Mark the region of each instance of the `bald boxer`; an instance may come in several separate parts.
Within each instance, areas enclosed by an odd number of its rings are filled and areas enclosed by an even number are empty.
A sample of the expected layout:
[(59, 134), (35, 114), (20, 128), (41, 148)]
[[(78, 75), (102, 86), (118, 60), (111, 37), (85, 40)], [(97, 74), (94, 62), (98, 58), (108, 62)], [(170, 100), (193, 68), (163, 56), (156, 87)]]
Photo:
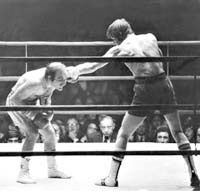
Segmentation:
[[(151, 62), (139, 63), (135, 62), (133, 63), (125, 63), (135, 78), (134, 95), (132, 102), (132, 105), (150, 104), (177, 104), (175, 93), (172, 84), (167, 76), (166, 76), (161, 62)], [(124, 56), (147, 57), (157, 57), (162, 56), (162, 53), (158, 46), (158, 43), (156, 38), (152, 33), (136, 35), (133, 31), (130, 25), (126, 20), (122, 18), (114, 21), (107, 29), (107, 37), (113, 40), (116, 45), (108, 50), (104, 56), (105, 57)], [(127, 111), (122, 122), (120, 130), (119, 130), (115, 146), (117, 151), (125, 151), (127, 146), (128, 139), (131, 134), (135, 132), (146, 116), (152, 113), (152, 111), (146, 110), (142, 111)], [(181, 151), (191, 150), (191, 148), (188, 140), (184, 134), (181, 126), (179, 116), (177, 110), (173, 109), (168, 109), (162, 108), (161, 111), (169, 125), (171, 132)], [(107, 177), (97, 182), (96, 185), (114, 187), (118, 186), (118, 173), (124, 156), (120, 155), (115, 155), (112, 159), (109, 173)], [(109, 63), (84, 63), (76, 66), (76, 75), (91, 73), (108, 64)], [(191, 181), (191, 186), (199, 187), (200, 183), (192, 156), (183, 156), (188, 167)]]
[[(69, 70), (62, 63), (58, 62), (53, 62), (46, 67), (28, 72), (22, 75), (12, 89), (7, 98), (6, 104), (7, 106), (30, 105), (51, 105), (51, 98), (54, 90), (62, 91), (64, 86), (66, 85), (67, 80), (70, 76)], [(51, 121), (53, 117), (53, 112), (23, 111), (15, 111), (11, 112), (8, 112), (15, 125), (19, 127), (21, 131), (25, 134), (25, 138), (22, 149), (23, 152), (28, 151), (33, 151), (35, 143), (38, 137), (39, 131), (44, 138), (44, 150), (47, 151), (52, 151), (52, 152), (56, 150), (56, 139), (55, 132), (52, 126)], [(36, 183), (34, 179), (31, 178), (29, 171), (29, 165), (30, 157), (23, 157), (21, 161), (21, 167), (17, 182), (27, 184), (31, 184)], [(56, 160), (54, 156), (47, 156), (48, 174), (48, 178), (61, 178), (65, 179), (70, 177), (65, 174), (57, 169)]]

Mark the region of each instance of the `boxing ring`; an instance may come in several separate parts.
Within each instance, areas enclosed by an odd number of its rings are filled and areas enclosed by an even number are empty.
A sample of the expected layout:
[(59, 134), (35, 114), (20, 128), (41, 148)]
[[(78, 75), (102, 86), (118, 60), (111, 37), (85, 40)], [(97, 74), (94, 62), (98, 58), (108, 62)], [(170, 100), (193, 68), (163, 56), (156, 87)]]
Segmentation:
[[(47, 170), (46, 157), (38, 156), (33, 157), (30, 164), (30, 171), (32, 176), (38, 183), (29, 185), (16, 183), (16, 179), (19, 171), (20, 157), (0, 157), (0, 167), (1, 171), (0, 176), (0, 187), (1, 191), (20, 191), (18, 190), (27, 191), (25, 190), (33, 191), (37, 190), (40, 191), (44, 191), (48, 189), (48, 191), (60, 190), (81, 191), (104, 191), (108, 190), (131, 191), (129, 190), (138, 191), (196, 191), (199, 189), (195, 189), (189, 186), (189, 179), (186, 165), (182, 157), (178, 155), (164, 156), (159, 155), (149, 156), (151, 155), (145, 156), (138, 155), (132, 156), (126, 156), (120, 171), (119, 178), (119, 187), (115, 188), (94, 186), (94, 182), (98, 179), (106, 176), (108, 172), (111, 160), (111, 156), (86, 156), (82, 155), (78, 156), (68, 155), (70, 156), (57, 156), (58, 167), (73, 177), (70, 179), (47, 179)], [(83, 151), (111, 151), (114, 147), (114, 143), (57, 143), (57, 151), (60, 152), (73, 151), (78, 152)], [(176, 151), (178, 152), (176, 144), (142, 143), (129, 143), (128, 146), (127, 151), (148, 151), (152, 150), (157, 151)], [(7, 143), (2, 145), (0, 151), (11, 152), (21, 151), (22, 144)], [(43, 144), (37, 143), (35, 147), (35, 151), (42, 152), (43, 150)], [(199, 173), (200, 161), (198, 156), (193, 156)], [(197, 148), (200, 149), (200, 144), (197, 144)], [(193, 150), (195, 144), (191, 144)]]
[[(57, 189), (62, 190), (100, 191), (105, 190), (121, 190), (126, 191), (130, 190), (139, 191), (167, 191), (171, 190), (192, 191), (197, 191), (198, 189), (189, 186), (189, 179), (187, 171), (187, 167), (181, 155), (183, 154), (194, 155), (194, 159), (196, 164), (198, 174), (200, 174), (200, 161), (198, 156), (200, 153), (200, 144), (191, 144), (193, 150), (189, 151), (179, 151), (176, 144), (140, 143), (129, 143), (127, 150), (123, 152), (117, 151), (113, 151), (114, 143), (104, 144), (106, 143), (57, 143), (57, 152), (43, 152), (43, 145), (38, 143), (36, 144), (34, 152), (28, 152), (24, 153), (20, 152), (22, 144), (8, 144), (0, 144), (0, 168), (2, 173), (0, 173), (0, 191), (34, 190), (41, 191), (48, 189), (49, 191)], [(71, 62), (69, 61), (86, 62), (107, 62), (111, 61), (118, 62), (129, 62), (162, 61), (167, 63), (167, 74), (169, 75), (169, 66), (171, 61), (188, 61), (200, 59), (200, 56), (169, 56), (169, 46), (176, 46), (200, 45), (200, 41), (186, 41), (176, 42), (163, 41), (158, 44), (167, 47), (167, 56), (159, 57), (127, 57), (103, 58), (99, 56), (58, 56), (48, 57), (28, 56), (28, 46), (112, 46), (112, 42), (0, 42), (0, 46), (25, 46), (25, 56), (21, 57), (15, 57), (11, 56), (7, 57), (0, 56), (0, 62), (25, 62), (25, 71), (27, 71), (27, 65), (32, 62), (60, 61)], [(54, 110), (57, 114), (90, 113), (99, 113), (122, 114), (126, 111), (132, 109), (139, 110), (144, 109), (151, 110), (163, 108), (175, 108), (184, 113), (192, 113), (196, 116), (200, 109), (200, 106), (195, 99), (193, 104), (163, 105), (142, 105), (138, 106), (120, 105), (68, 105), (58, 106), (54, 105), (50, 106), (0, 106), (0, 112), (30, 110), (41, 110), (39, 111)], [(127, 155), (124, 160), (119, 175), (119, 188), (101, 187), (95, 186), (94, 182), (98, 179), (106, 176), (110, 167), (111, 156), (115, 153), (119, 153)], [(31, 173), (38, 183), (30, 186), (16, 183), (16, 178), (19, 170), (20, 156), (33, 156), (30, 167)], [(67, 174), (72, 175), (72, 179), (47, 179), (47, 169), (45, 155), (57, 155), (58, 163), (59, 168), (66, 172)], [(78, 79), (81, 81), (123, 80), (133, 80), (133, 76), (89, 76)], [(194, 75), (189, 76), (170, 76), (171, 80), (192, 80), (195, 85), (200, 76)], [(2, 76), (0, 81), (16, 81), (19, 76)]]

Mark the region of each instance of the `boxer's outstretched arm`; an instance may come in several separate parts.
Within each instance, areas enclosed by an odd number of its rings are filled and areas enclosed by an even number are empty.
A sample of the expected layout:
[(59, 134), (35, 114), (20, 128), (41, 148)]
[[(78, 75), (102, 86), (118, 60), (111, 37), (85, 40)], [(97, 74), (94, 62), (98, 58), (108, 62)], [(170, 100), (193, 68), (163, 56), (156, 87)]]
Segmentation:
[[(91, 62), (85, 62), (87, 63), (80, 64), (75, 67), (78, 70), (79, 74), (80, 75), (85, 74), (92, 73), (108, 64), (108, 63)], [(117, 55), (120, 51), (118, 47), (119, 46), (115, 46), (111, 48), (101, 57), (112, 57)]]
[(82, 64), (81, 64), (77, 66), (76, 67), (78, 71), (79, 75), (87, 74), (92, 73), (101, 68), (107, 65), (109, 63), (105, 63), (91, 62), (87, 62)]

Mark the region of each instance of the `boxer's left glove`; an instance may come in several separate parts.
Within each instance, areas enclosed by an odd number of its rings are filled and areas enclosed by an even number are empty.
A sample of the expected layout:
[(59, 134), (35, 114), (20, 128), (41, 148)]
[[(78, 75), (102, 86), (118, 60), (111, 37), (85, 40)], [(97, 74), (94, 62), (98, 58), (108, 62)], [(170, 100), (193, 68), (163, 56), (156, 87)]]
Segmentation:
[(52, 111), (48, 111), (46, 112), (38, 112), (35, 116), (33, 120), (33, 123), (40, 129), (42, 129), (48, 126), (53, 117), (53, 113)]
[(73, 66), (69, 66), (68, 68), (67, 66), (65, 71), (67, 82), (72, 83), (76, 83), (78, 81), (79, 77), (80, 74), (78, 69), (77, 68)]

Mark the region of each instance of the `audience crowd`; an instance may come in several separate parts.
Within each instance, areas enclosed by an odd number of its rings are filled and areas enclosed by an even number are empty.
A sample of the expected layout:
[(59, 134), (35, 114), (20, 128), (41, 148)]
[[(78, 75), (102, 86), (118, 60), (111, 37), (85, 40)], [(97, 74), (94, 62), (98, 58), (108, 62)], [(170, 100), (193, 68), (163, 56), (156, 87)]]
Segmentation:
[[(60, 116), (56, 114), (52, 122), (52, 126), (53, 126), (56, 134), (57, 142), (62, 143), (74, 143), (101, 142), (108, 143), (115, 142), (118, 130), (119, 130), (121, 122), (123, 115), (119, 114), (117, 115), (95, 114), (85, 115), (87, 114), (66, 115)], [(134, 133), (129, 137), (129, 142), (147, 142), (170, 143), (174, 143), (173, 137), (171, 135), (169, 128), (163, 115), (159, 111), (155, 111), (152, 115), (146, 117), (144, 121)], [(20, 132), (19, 128), (13, 124), (11, 120), (7, 114), (2, 114), (0, 117), (0, 143), (18, 143), (22, 142), (24, 137), (23, 132)], [(191, 115), (181, 115), (181, 121), (182, 125), (185, 135), (187, 136), (191, 143), (200, 143), (200, 124), (194, 125), (194, 121)], [(42, 143), (44, 138), (40, 135), (37, 142)]]

